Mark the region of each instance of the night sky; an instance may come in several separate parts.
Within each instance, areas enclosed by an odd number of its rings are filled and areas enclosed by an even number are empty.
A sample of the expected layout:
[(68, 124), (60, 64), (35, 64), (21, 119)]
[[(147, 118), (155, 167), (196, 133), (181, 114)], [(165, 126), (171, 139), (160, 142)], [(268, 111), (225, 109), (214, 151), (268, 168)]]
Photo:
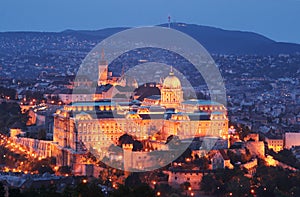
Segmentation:
[(250, 31), (262, 34), (277, 41), (284, 41), (300, 43), (300, 0), (186, 0), (116, 0), (12, 0), (0, 0), (0, 31), (62, 31), (66, 29), (87, 29), (92, 30), (113, 27), (125, 26), (130, 27), (155, 25), (167, 22), (168, 14), (173, 22), (183, 22), (218, 27), (231, 30), (237, 30)]

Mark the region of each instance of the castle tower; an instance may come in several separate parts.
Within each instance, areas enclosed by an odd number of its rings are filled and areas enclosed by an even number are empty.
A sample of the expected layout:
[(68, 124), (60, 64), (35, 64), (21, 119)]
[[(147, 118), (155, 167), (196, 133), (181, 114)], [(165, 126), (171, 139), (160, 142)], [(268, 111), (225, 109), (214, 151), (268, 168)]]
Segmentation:
[(107, 84), (108, 76), (108, 63), (105, 59), (105, 56), (104, 51), (102, 48), (101, 60), (99, 61), (98, 70), (98, 83), (99, 87), (101, 85), (105, 85)]
[(161, 90), (161, 105), (166, 107), (167, 108), (178, 108), (183, 100), (183, 93), (180, 80), (174, 75), (173, 69), (171, 66), (171, 72), (170, 72), (168, 77), (164, 80), (162, 89)]
[(132, 159), (133, 155), (132, 152), (133, 148), (133, 144), (124, 144), (122, 145), (123, 151), (123, 161), (125, 177), (128, 177), (130, 173), (130, 171), (129, 171), (132, 167), (133, 163)]

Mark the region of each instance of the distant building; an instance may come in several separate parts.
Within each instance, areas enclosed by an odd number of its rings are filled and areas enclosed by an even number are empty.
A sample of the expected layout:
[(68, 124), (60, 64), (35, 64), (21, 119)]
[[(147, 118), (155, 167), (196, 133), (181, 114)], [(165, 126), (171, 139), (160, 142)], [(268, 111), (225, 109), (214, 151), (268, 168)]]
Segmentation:
[(89, 77), (82, 75), (78, 76), (77, 75), (73, 82), (71, 82), (73, 86), (74, 87), (78, 87), (76, 88), (80, 87), (85, 88), (91, 87), (90, 88), (93, 86), (93, 82), (90, 78), (89, 80)]
[(256, 169), (258, 165), (258, 161), (256, 158), (246, 163), (241, 165), (241, 167), (240, 165), (241, 169), (245, 169), (247, 172), (246, 176), (247, 174), (250, 178), (256, 173)]
[(113, 77), (111, 72), (108, 71), (108, 62), (109, 61), (105, 60), (104, 50), (102, 50), (101, 60), (99, 61), (98, 68), (98, 86), (109, 84), (116, 85), (119, 78), (117, 77)]
[(259, 140), (259, 134), (257, 133), (252, 133), (248, 134), (245, 138), (244, 136), (244, 141), (254, 141), (258, 142)]
[(221, 169), (225, 169), (226, 167), (230, 169), (233, 169), (233, 165), (230, 162), (230, 160), (225, 150), (213, 150), (208, 153), (208, 157), (209, 157), (211, 165), (210, 164), (210, 169), (212, 170)]
[(267, 136), (265, 137), (265, 141), (267, 144), (269, 149), (271, 149), (276, 152), (278, 152), (282, 150), (283, 150), (284, 146), (284, 139), (282, 137), (272, 136)]
[(204, 176), (204, 171), (196, 168), (194, 169), (185, 169), (171, 168), (171, 169), (165, 172), (165, 173), (169, 175), (168, 178), (168, 184), (173, 187), (176, 188), (180, 188), (180, 186), (186, 182), (190, 183), (192, 191), (193, 190), (199, 190), (200, 188), (200, 184), (202, 180), (203, 174)]
[(245, 144), (245, 148), (247, 148), (252, 156), (256, 156), (262, 158), (266, 157), (265, 156), (265, 145), (263, 141), (259, 141), (259, 134), (257, 133), (251, 133), (244, 137)]
[(246, 143), (245, 141), (245, 146), (249, 151), (252, 156), (256, 156), (260, 158), (264, 158), (265, 156), (265, 145), (263, 141), (247, 141)]
[(285, 146), (283, 146), (287, 149), (290, 149), (295, 146), (300, 146), (300, 133), (292, 132), (286, 132), (285, 135), (284, 140), (285, 138)]

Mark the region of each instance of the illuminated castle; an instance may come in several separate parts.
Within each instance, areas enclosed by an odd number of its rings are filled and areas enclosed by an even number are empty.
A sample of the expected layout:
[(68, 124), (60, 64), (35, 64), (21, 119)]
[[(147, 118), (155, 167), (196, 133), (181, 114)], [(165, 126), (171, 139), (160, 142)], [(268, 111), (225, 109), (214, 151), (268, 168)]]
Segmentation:
[[(151, 139), (156, 141), (165, 142), (168, 136), (173, 135), (177, 135), (181, 139), (188, 139), (207, 136), (227, 139), (228, 127), (227, 109), (222, 104), (211, 101), (194, 99), (184, 101), (183, 96), (183, 92), (180, 81), (172, 70), (162, 83), (160, 99), (157, 95), (155, 99), (159, 102), (152, 102), (151, 106), (148, 102), (143, 102), (152, 98), (146, 98), (142, 101), (132, 100), (120, 102), (108, 99), (98, 101), (78, 102), (74, 102), (66, 105), (55, 113), (54, 118), (54, 139), (58, 153), (58, 165), (71, 165), (77, 162), (76, 154), (89, 150), (95, 151), (102, 157), (106, 155), (111, 144), (116, 144), (120, 136), (127, 133), (133, 136), (138, 140), (142, 140)], [(107, 78), (107, 62), (102, 62), (99, 67), (99, 85), (104, 85)]]

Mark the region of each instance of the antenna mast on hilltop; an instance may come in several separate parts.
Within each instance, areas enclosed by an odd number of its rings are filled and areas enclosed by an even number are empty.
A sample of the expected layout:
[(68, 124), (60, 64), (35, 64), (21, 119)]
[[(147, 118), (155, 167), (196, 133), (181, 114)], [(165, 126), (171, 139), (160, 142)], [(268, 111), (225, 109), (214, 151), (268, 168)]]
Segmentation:
[(171, 16), (169, 14), (168, 19), (168, 28), (171, 28)]

